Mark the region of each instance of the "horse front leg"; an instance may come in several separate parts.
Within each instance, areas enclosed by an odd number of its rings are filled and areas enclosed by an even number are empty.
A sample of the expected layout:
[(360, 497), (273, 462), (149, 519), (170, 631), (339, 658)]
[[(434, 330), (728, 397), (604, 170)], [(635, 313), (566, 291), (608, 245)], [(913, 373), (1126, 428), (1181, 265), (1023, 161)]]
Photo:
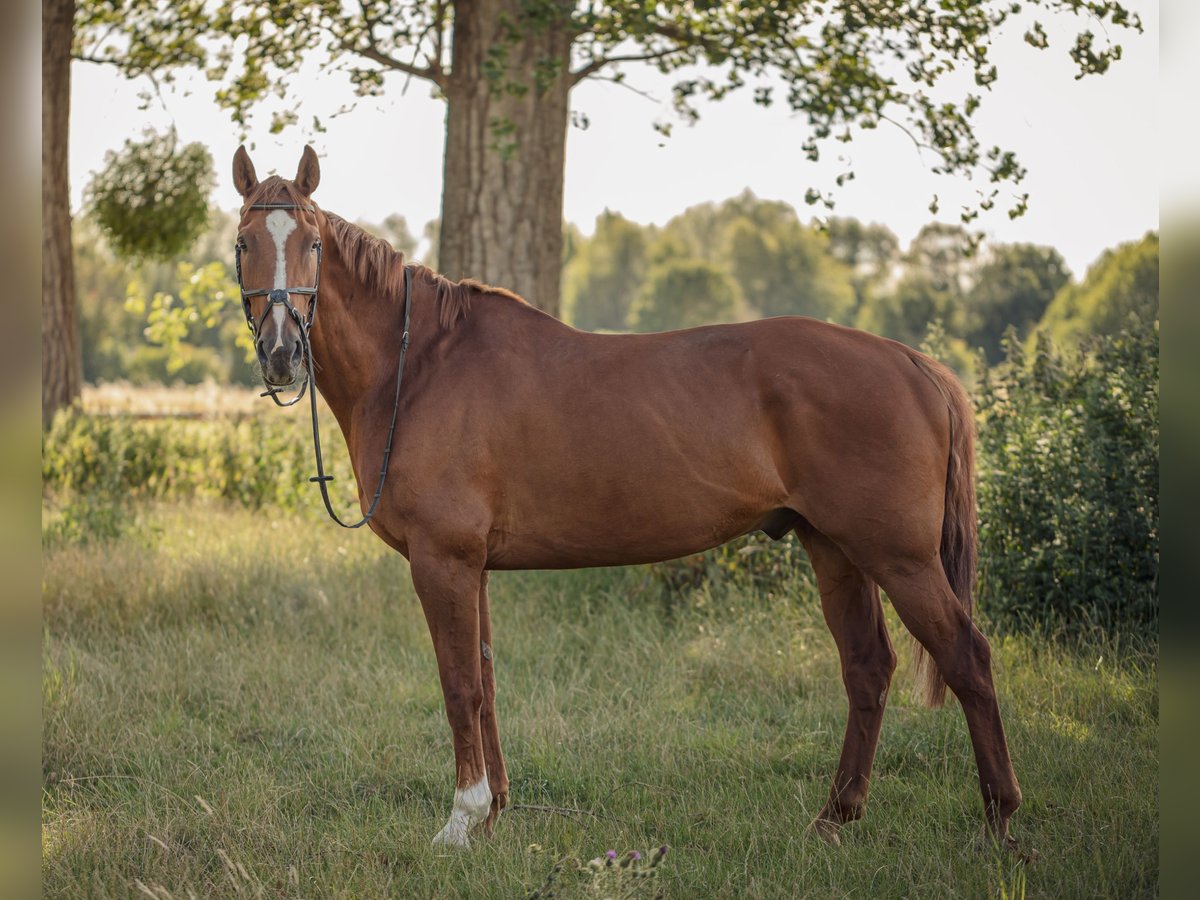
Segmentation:
[(479, 595), (479, 613), (481, 641), (483, 700), (480, 716), (484, 753), (489, 784), (493, 793), (492, 805), (484, 824), (485, 833), (490, 837), (495, 824), (507, 803), (509, 784), (502, 752), (495, 707), (496, 685), (488, 587), (488, 572), (484, 571), (480, 580)]
[(481, 669), (480, 594), (482, 563), (464, 557), (461, 550), (451, 553), (432, 546), (423, 552), (414, 552), (410, 560), (414, 585), (423, 608), (434, 646), (448, 719), (452, 733), (456, 767), (456, 788), (452, 807), (447, 823), (432, 840), (436, 844), (459, 847), (469, 847), (469, 831), (488, 818), (493, 802), (487, 771), (480, 717), (484, 691)]

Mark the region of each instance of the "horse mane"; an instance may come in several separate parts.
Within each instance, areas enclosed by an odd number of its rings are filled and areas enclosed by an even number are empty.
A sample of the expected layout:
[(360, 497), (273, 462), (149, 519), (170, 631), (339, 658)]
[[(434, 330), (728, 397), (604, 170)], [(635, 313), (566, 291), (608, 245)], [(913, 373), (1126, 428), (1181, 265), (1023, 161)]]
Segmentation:
[[(354, 277), (363, 283), (368, 289), (396, 302), (403, 298), (406, 260), (404, 254), (394, 249), (388, 242), (335, 214), (322, 210), (330, 226), (330, 232), (339, 254)], [(451, 280), (420, 263), (407, 263), (413, 271), (414, 282), (434, 289), (438, 311), (439, 324), (448, 330), (467, 316), (470, 310), (472, 297), (477, 294), (503, 297), (526, 305), (526, 300), (509, 290), (489, 285), (474, 279)], [(277, 176), (271, 176), (259, 183), (245, 203), (286, 202), (319, 208), (312, 199), (303, 195), (292, 182)]]

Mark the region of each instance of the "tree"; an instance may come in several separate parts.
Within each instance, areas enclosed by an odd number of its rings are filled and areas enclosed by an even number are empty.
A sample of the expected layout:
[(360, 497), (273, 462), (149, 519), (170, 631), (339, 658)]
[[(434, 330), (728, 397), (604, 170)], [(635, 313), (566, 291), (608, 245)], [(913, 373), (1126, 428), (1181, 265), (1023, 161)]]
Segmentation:
[(773, 231), (757, 227), (748, 219), (742, 218), (733, 223), (729, 239), (729, 255), (733, 273), (747, 302), (762, 316), (805, 315), (824, 320), (846, 322), (853, 312), (854, 298), (850, 270), (830, 255), (826, 239), (813, 229), (803, 225), (794, 218), (782, 222)]
[(638, 332), (655, 332), (738, 320), (744, 316), (744, 307), (737, 287), (731, 278), (711, 263), (693, 259), (676, 258), (663, 263), (654, 269), (635, 301), (631, 314), (631, 326)]
[(930, 325), (939, 322), (949, 339), (961, 339), (965, 332), (964, 297), (973, 280), (973, 258), (970, 254), (972, 243), (971, 235), (961, 226), (935, 222), (923, 226), (903, 256), (900, 280), (888, 291), (872, 298), (859, 309), (856, 323), (858, 327), (917, 347), (924, 338)]
[[(643, 62), (680, 75), (673, 92), (675, 107), (687, 122), (698, 118), (696, 101), (752, 86), (756, 103), (771, 105), (781, 80), (786, 103), (804, 118), (810, 133), (799, 149), (814, 160), (829, 141), (845, 141), (884, 122), (897, 123), (936, 155), (938, 174), (983, 176), (988, 183), (976, 209), (964, 209), (965, 221), (996, 204), (1001, 185), (1019, 185), (1025, 172), (1011, 151), (982, 147), (971, 125), (980, 93), (947, 100), (937, 88), (947, 72), (967, 71), (982, 92), (999, 76), (989, 54), (995, 34), (1019, 6), (1006, 0), (965, 0), (936, 4), (915, 0), (868, 4), (855, 0), (794, 0), (783, 2), (656, 4), (625, 2), (580, 4), (573, 0), (359, 1), (357, 8), (331, 0), (283, 3), (188, 0), (165, 5), (146, 0), (91, 0), (80, 57), (115, 63), (132, 76), (194, 64), (222, 83), (216, 98), (243, 124), (252, 106), (283, 88), (305, 56), (323, 51), (364, 96), (383, 92), (388, 75), (427, 80), (447, 103), (439, 268), (452, 277), (470, 275), (509, 286), (543, 309), (557, 313), (562, 256), (562, 182), (571, 88), (590, 76), (622, 78), (621, 64)], [(1084, 0), (1030, 0), (1026, 7), (1085, 14), (1102, 27), (1142, 29), (1140, 20), (1119, 3)], [(1083, 31), (1070, 52), (1082, 75), (1104, 72), (1120, 54), (1119, 44), (1099, 44), (1091, 31)], [(1025, 37), (1034, 47), (1046, 47), (1046, 33), (1036, 21)], [(279, 129), (299, 119), (294, 108), (275, 113), (272, 126)], [(831, 194), (810, 187), (807, 201), (832, 206)], [(1027, 197), (1014, 195), (1011, 210), (1022, 212)]]
[(876, 223), (864, 223), (854, 218), (844, 217), (831, 217), (824, 223), (829, 242), (829, 250), (832, 256), (850, 268), (855, 296), (855, 307), (856, 311), (866, 304), (872, 292), (879, 290), (890, 276), (900, 257), (899, 241), (897, 237), (887, 226)]
[(1126, 243), (1105, 252), (1090, 268), (1081, 284), (1064, 287), (1048, 306), (1038, 330), (1045, 330), (1061, 345), (1071, 346), (1090, 335), (1117, 335), (1130, 328), (1132, 324), (1154, 322), (1158, 315), (1159, 271), (1159, 237), (1152, 231), (1139, 241)]
[(974, 274), (975, 283), (966, 296), (966, 337), (972, 346), (982, 348), (989, 364), (996, 364), (1003, 358), (1002, 339), (1008, 328), (1013, 327), (1019, 339), (1024, 339), (1041, 318), (1050, 302), (1070, 278), (1065, 263), (1056, 249), (1029, 244), (991, 245), (985, 260)]
[(42, 262), (42, 405), (43, 427), (48, 426), (57, 410), (71, 404), (79, 395), (81, 388), (81, 356), (76, 304), (72, 251), (68, 164), (68, 136), (70, 93), (70, 57), (75, 0), (43, 0), (42, 83), (42, 205), (43, 227)]
[(616, 213), (605, 210), (596, 220), (594, 236), (581, 242), (576, 255), (567, 269), (564, 306), (573, 325), (584, 330), (620, 330), (627, 327), (630, 306), (646, 275), (647, 234), (645, 229)]
[(948, 289), (947, 284), (919, 268), (912, 268), (887, 294), (882, 294), (861, 310), (855, 324), (861, 329), (900, 341), (912, 347), (919, 347), (931, 323), (940, 323), (948, 338), (961, 338), (963, 331), (963, 310), (961, 293)]

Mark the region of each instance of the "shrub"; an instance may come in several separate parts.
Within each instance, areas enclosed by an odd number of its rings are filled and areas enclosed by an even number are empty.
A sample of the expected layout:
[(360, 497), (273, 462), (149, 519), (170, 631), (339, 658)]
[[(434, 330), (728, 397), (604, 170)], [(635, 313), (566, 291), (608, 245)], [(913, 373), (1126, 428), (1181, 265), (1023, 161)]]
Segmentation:
[[(130, 502), (148, 499), (223, 499), (253, 508), (272, 506), (287, 509), (317, 509), (321, 504), (315, 487), (307, 482), (313, 470), (312, 446), (305, 416), (281, 415), (273, 409), (264, 414), (201, 418), (90, 414), (74, 409), (58, 414), (44, 438), (42, 459), (43, 493), (53, 514), (51, 533), (71, 539), (89, 534), (104, 537), (121, 518), (118, 511)], [(345, 510), (358, 507), (341, 432), (327, 415), (321, 425), (326, 460), (339, 477), (330, 490)]]
[(976, 402), (979, 416), (980, 602), (994, 617), (1077, 630), (1092, 625), (1153, 634), (1157, 626), (1158, 524), (1158, 324), (1134, 325), (1117, 336), (1093, 338), (1080, 354), (1062, 355), (1045, 335), (1039, 336), (1033, 358), (1026, 358), (1014, 334), (1006, 342), (1007, 362), (981, 378)]

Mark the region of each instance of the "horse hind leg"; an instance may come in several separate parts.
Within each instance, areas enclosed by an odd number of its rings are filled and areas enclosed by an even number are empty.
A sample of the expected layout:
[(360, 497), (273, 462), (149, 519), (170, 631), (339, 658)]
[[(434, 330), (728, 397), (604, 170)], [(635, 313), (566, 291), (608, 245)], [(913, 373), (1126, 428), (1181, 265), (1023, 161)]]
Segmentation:
[(837, 645), (849, 709), (842, 751), (828, 800), (809, 828), (831, 844), (840, 844), (839, 833), (842, 826), (861, 817), (866, 807), (870, 778), (896, 656), (889, 638), (877, 586), (853, 564), (831, 540), (807, 526), (797, 530), (816, 574), (824, 617)]
[(1021, 792), (1011, 763), (992, 677), (989, 644), (953, 592), (938, 557), (934, 557), (916, 572), (882, 571), (876, 573), (905, 626), (925, 649), (963, 708), (976, 760), (985, 811), (986, 827), (997, 840), (1011, 848), (1016, 845), (1008, 836), (1008, 822), (1021, 803)]

